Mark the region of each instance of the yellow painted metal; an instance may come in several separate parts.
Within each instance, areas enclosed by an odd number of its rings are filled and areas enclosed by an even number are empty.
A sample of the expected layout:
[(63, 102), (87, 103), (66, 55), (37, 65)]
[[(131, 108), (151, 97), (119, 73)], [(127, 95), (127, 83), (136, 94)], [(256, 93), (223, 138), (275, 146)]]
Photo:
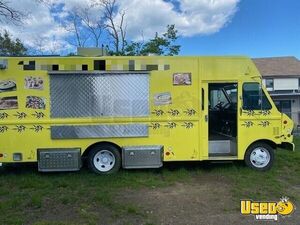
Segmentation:
[[(286, 116), (281, 114), (276, 108), (269, 95), (267, 96), (272, 105), (272, 109), (268, 112), (256, 112), (252, 115), (248, 114), (242, 110), (242, 85), (246, 82), (261, 82), (261, 76), (252, 61), (246, 57), (28, 57), (0, 58), (8, 60), (8, 68), (0, 71), (0, 82), (4, 80), (14, 80), (17, 85), (17, 91), (0, 92), (0, 98), (12, 96), (18, 96), (18, 109), (0, 110), (0, 154), (4, 154), (0, 159), (0, 163), (13, 162), (13, 153), (23, 153), (23, 162), (37, 162), (37, 148), (81, 148), (83, 153), (90, 146), (97, 142), (106, 141), (114, 143), (120, 146), (135, 145), (164, 145), (164, 161), (205, 160), (210, 159), (208, 155), (208, 124), (205, 118), (208, 114), (208, 84), (220, 82), (238, 82), (238, 116), (237, 120), (238, 126), (238, 152), (237, 159), (243, 159), (245, 151), (250, 144), (259, 140), (268, 140), (277, 144), (284, 142), (292, 142), (293, 135), (289, 135), (293, 125), (292, 121)], [(59, 65), (59, 70), (70, 71), (81, 70), (83, 64), (87, 65), (90, 72), (94, 70), (94, 60), (106, 60), (106, 71), (128, 71), (130, 66), (129, 61), (134, 61), (134, 69), (138, 71), (146, 70), (149, 65), (155, 68), (150, 74), (150, 116), (142, 118), (86, 118), (54, 119), (50, 118), (50, 94), (48, 70), (52, 69), (52, 64)], [(132, 123), (144, 123), (149, 125), (149, 137), (127, 138), (100, 138), (61, 140), (51, 140), (50, 126), (62, 124), (67, 125), (119, 124), (130, 124)], [(30, 109), (25, 107), (27, 96), (36, 96), (43, 97), (46, 101), (46, 109)], [(28, 76), (41, 77), (44, 81), (44, 90), (26, 89), (24, 79)], [(191, 73), (192, 85), (173, 85), (173, 73)], [(154, 95), (168, 91), (172, 96), (171, 104), (155, 106)], [(23, 70), (22, 60), (24, 64), (35, 61), (35, 70)], [(218, 157), (218, 159), (232, 159), (232, 157)], [(202, 109), (202, 94), (204, 94), (204, 104)], [(246, 126), (248, 121), (252, 121), (252, 126)], [(266, 120), (268, 125), (264, 126)]]

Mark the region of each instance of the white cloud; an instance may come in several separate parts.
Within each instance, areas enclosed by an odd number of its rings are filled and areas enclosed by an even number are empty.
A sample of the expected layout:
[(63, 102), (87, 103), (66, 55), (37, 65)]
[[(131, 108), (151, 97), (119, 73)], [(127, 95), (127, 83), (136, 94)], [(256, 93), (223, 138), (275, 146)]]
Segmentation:
[[(120, 10), (126, 10), (126, 21), (128, 37), (136, 40), (141, 38), (141, 33), (145, 39), (153, 37), (156, 32), (160, 33), (164, 32), (168, 24), (175, 24), (181, 36), (189, 36), (211, 34), (217, 32), (225, 26), (231, 20), (237, 9), (238, 0), (148, 0), (116, 0)], [(35, 0), (10, 0), (12, 7), (21, 11), (25, 11), (29, 13), (22, 26), (15, 26), (11, 24), (2, 24), (0, 28), (9, 30), (14, 36), (19, 38), (28, 46), (32, 48), (39, 48), (44, 51), (53, 53), (53, 50), (62, 51), (73, 48), (66, 40), (70, 37), (70, 33), (61, 27), (59, 22), (68, 16), (68, 11), (78, 7), (85, 7), (93, 2), (93, 0), (47, 0), (48, 4), (40, 4)], [(91, 11), (91, 17), (96, 17), (101, 16), (101, 11), (98, 7)]]
[(50, 9), (47, 5), (38, 3), (34, 0), (23, 0), (21, 1), (15, 0), (11, 2), (11, 6), (16, 9), (23, 12), (27, 15), (23, 21), (23, 24), (18, 26), (11, 24), (2, 24), (0, 28), (7, 30), (15, 37), (21, 39), (24, 44), (29, 47), (38, 49), (44, 52), (53, 53), (58, 52), (65, 47), (69, 47), (67, 42), (64, 40), (67, 34), (59, 25), (54, 19), (53, 15), (51, 13)]
[(175, 24), (181, 36), (191, 36), (205, 34), (211, 34), (217, 32), (228, 23), (236, 11), (239, 0), (174, 0), (170, 1), (156, 0), (149, 1), (145, 0), (120, 0), (119, 3), (120, 8), (125, 10), (126, 14), (128, 34), (133, 38), (139, 38), (142, 32), (145, 38), (153, 37), (155, 32), (163, 32), (168, 24)]

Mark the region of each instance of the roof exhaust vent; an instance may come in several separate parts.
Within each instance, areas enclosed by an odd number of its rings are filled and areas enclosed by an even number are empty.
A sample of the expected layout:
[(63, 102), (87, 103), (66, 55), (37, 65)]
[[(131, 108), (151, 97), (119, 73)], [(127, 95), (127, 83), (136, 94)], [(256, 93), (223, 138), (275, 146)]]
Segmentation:
[(101, 56), (106, 56), (107, 54), (107, 50), (102, 47), (103, 48), (88, 48), (78, 47), (77, 50), (77, 55), (82, 56), (92, 57)]

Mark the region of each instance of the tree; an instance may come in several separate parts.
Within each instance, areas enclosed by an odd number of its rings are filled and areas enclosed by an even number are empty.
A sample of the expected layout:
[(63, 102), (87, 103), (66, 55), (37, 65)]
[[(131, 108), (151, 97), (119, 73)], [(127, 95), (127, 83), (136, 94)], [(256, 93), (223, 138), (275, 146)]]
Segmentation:
[(0, 21), (3, 22), (11, 22), (15, 24), (19, 24), (24, 16), (25, 15), (21, 12), (9, 6), (9, 2), (1, 0), (0, 1)]
[(169, 56), (178, 55), (180, 50), (181, 45), (175, 45), (175, 43), (178, 38), (177, 33), (179, 32), (175, 29), (175, 25), (168, 25), (167, 27), (167, 31), (161, 36), (160, 36), (156, 33), (154, 38), (145, 43), (141, 42), (132, 42), (126, 46), (124, 55), (147, 55), (151, 54), (160, 55), (167, 55)]
[(102, 6), (103, 12), (103, 19), (105, 22), (105, 28), (112, 42), (113, 48), (113, 49), (108, 52), (110, 52), (116, 55), (123, 55), (125, 50), (126, 44), (126, 29), (125, 16), (126, 12), (124, 10), (120, 11), (118, 11), (116, 3), (116, 0), (94, 0), (94, 4)]
[(93, 6), (91, 6), (80, 10), (78, 14), (83, 24), (87, 29), (88, 33), (89, 31), (91, 35), (94, 42), (94, 46), (97, 47), (99, 47), (100, 41), (101, 36), (104, 25), (101, 19), (95, 19), (91, 18), (91, 10)]
[[(77, 6), (72, 8), (67, 12), (67, 16), (61, 20), (61, 25), (65, 30), (71, 34), (69, 39), (67, 41), (72, 45), (78, 47), (83, 47), (88, 46), (99, 47), (100, 45), (101, 36), (105, 26), (103, 21), (103, 17), (100, 12), (99, 15), (95, 16), (94, 11), (98, 9), (96, 4), (91, 3), (83, 6)], [(38, 1), (47, 4), (44, 0), (40, 0)]]
[(174, 44), (178, 37), (177, 35), (178, 31), (175, 29), (175, 25), (168, 25), (167, 28), (167, 32), (166, 32), (161, 36), (160, 36), (156, 33), (155, 37), (145, 44), (141, 52), (142, 55), (152, 54), (163, 55), (173, 56), (174, 55), (178, 55), (178, 54), (180, 50), (180, 46)]
[(137, 56), (142, 55), (143, 46), (143, 42), (136, 42), (132, 41), (130, 44), (126, 44), (125, 50), (124, 51), (124, 55), (131, 56)]
[(68, 42), (72, 45), (79, 47), (84, 47), (87, 40), (88, 40), (89, 36), (89, 34), (88, 33), (84, 31), (84, 27), (82, 25), (82, 20), (80, 16), (79, 15), (79, 8), (74, 8), (72, 11), (68, 12), (68, 15), (64, 21), (62, 21), (62, 25), (66, 31), (67, 31), (73, 34), (75, 38), (75, 43), (73, 39), (70, 41)]
[[(165, 55), (178, 55), (180, 50), (180, 45), (176, 45), (176, 41), (178, 37), (177, 30), (175, 29), (175, 25), (168, 25), (165, 33), (161, 34), (156, 33), (153, 39), (145, 42), (143, 41), (131, 41), (127, 39), (127, 28), (126, 13), (118, 3), (118, 0), (91, 0), (89, 3), (83, 6), (78, 6), (74, 7), (68, 11), (66, 16), (61, 20), (61, 24), (69, 34), (66, 40), (72, 45), (78, 47), (84, 47), (88, 46), (93, 47), (106, 46), (107, 52), (111, 55), (146, 55), (150, 54)], [(45, 0), (35, 0), (41, 3), (49, 4), (49, 1)], [(53, 5), (49, 5), (50, 9)]]
[(21, 56), (26, 55), (26, 52), (27, 50), (19, 39), (13, 39), (11, 35), (6, 31), (5, 30), (3, 36), (0, 32), (0, 55), (3, 56)]

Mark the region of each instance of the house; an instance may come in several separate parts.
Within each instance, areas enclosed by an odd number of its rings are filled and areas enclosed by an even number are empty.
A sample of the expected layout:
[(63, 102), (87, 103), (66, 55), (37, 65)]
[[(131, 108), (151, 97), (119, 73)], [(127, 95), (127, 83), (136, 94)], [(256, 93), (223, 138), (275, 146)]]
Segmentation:
[(300, 61), (296, 57), (290, 56), (285, 57), (256, 58), (253, 60), (261, 74), (263, 78), (263, 83), (266, 87), (278, 109), (282, 112), (290, 116), (294, 121), (296, 126), (300, 125)]

